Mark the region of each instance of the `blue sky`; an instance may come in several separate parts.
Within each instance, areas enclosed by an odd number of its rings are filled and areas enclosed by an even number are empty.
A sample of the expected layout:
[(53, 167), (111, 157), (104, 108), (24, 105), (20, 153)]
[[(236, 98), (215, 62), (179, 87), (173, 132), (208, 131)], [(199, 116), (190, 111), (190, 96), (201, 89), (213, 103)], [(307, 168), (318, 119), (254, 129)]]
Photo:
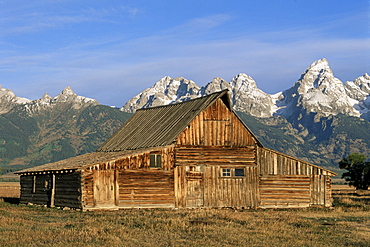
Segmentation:
[(191, 0), (184, 1), (126, 0), (89, 0), (83, 1), (73, 0), (0, 0), (0, 85), (13, 91), (18, 96), (37, 100), (47, 91), (52, 97), (58, 94), (68, 85), (79, 95), (97, 99), (100, 103), (120, 107), (133, 96), (152, 85), (164, 76), (183, 77), (203, 86), (215, 77), (221, 77), (228, 81), (241, 72), (254, 78), (259, 88), (268, 93), (274, 93), (290, 88), (310, 64), (316, 60), (326, 57), (336, 77), (345, 82), (370, 72), (370, 0), (242, 0), (213, 1)]

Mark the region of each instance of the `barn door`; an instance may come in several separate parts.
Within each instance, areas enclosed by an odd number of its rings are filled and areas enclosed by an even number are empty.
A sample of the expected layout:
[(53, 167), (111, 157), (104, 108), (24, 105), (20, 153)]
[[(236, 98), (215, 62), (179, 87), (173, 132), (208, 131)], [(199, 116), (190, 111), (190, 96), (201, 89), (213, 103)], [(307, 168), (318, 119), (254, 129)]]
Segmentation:
[(96, 207), (114, 207), (118, 205), (117, 202), (118, 197), (116, 196), (118, 189), (116, 171), (112, 169), (108, 169), (106, 170), (95, 170), (94, 173), (94, 202)]
[(190, 170), (186, 172), (186, 185), (185, 190), (186, 194), (185, 199), (185, 203), (186, 207), (200, 207), (204, 206), (204, 199), (203, 176), (203, 172), (199, 171), (195, 171), (195, 167), (186, 167)]

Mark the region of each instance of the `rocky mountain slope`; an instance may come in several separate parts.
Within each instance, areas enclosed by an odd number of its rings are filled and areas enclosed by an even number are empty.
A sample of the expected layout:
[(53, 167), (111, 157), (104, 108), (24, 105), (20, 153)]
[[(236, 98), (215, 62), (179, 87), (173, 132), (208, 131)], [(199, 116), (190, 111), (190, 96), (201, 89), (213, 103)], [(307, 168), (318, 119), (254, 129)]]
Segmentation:
[[(101, 105), (95, 100), (76, 95), (71, 88), (67, 87), (58, 95), (53, 98), (46, 94), (40, 99), (32, 101), (27, 100), (13, 104), (13, 107), (9, 107), (16, 97), (7, 97), (2, 101), (10, 100), (9, 106), (5, 113), (0, 115), (0, 167), (3, 167), (3, 173), (13, 171), (46, 163), (93, 151), (112, 135), (114, 131), (118, 128), (128, 119), (131, 114), (125, 113), (113, 108)], [(8, 89), (8, 95), (13, 95)]]

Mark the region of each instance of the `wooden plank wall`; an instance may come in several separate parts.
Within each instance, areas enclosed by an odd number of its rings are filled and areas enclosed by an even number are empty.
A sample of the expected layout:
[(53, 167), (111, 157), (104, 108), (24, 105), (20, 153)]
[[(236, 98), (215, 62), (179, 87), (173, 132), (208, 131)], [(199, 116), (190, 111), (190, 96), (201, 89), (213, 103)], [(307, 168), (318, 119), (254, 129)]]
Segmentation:
[(76, 173), (59, 174), (55, 174), (55, 191), (54, 204), (55, 206), (75, 208), (81, 208), (81, 190), (80, 183), (81, 185), (80, 177), (80, 173), (74, 172)]
[(253, 165), (251, 166), (231, 166), (234, 168), (245, 168), (245, 177), (221, 177), (221, 170), (226, 166), (210, 166), (205, 169), (204, 184), (205, 184), (204, 195), (204, 205), (208, 207), (237, 207), (252, 208), (256, 207), (259, 203), (258, 180), (257, 167)]
[[(30, 175), (21, 175), (21, 196), (20, 203), (32, 203), (42, 205), (65, 207), (77, 208), (81, 208), (81, 199), (80, 174), (75, 172), (71, 173), (59, 173), (40, 174)], [(52, 197), (52, 187), (54, 186), (54, 195)], [(54, 175), (55, 181), (54, 185), (52, 183), (53, 177)], [(34, 183), (35, 181), (35, 191), (34, 188)]]
[[(49, 186), (51, 185), (51, 174), (43, 174), (39, 175), (22, 175), (20, 179), (21, 189), (21, 194), (20, 203), (31, 203), (43, 205), (48, 205), (50, 202), (51, 191)], [(45, 187), (45, 181), (48, 181), (48, 186)], [(34, 186), (34, 181), (35, 183), (35, 190), (33, 190)], [(35, 182), (34, 178), (36, 178)]]
[[(172, 197), (172, 207), (174, 207), (173, 188), (174, 146), (168, 146), (144, 151), (143, 152), (125, 156), (117, 159), (93, 165), (87, 168), (82, 171), (82, 186), (83, 190), (82, 194), (83, 202), (82, 202), (84, 210), (90, 210), (102, 208), (108, 208), (110, 203), (111, 208), (141, 207), (155, 205), (160, 208), (159, 198), (163, 195), (163, 191), (166, 191), (168, 198), (165, 198), (163, 205), (169, 207), (169, 197)], [(150, 153), (162, 154), (162, 168), (149, 168)], [(112, 183), (114, 187), (114, 193), (116, 198), (113, 200), (108, 200), (111, 196), (106, 189), (101, 191), (105, 195), (94, 195), (99, 192), (96, 186), (99, 183), (100, 188), (109, 188), (110, 185), (104, 183)], [(151, 186), (147, 187), (150, 183), (154, 182), (147, 174), (151, 174), (157, 179), (162, 176), (161, 180), (154, 186), (159, 186), (156, 202), (153, 204), (153, 198), (156, 197), (156, 192)], [(133, 200), (129, 201), (125, 197), (129, 189), (131, 193), (138, 195)], [(96, 177), (107, 173), (112, 174), (117, 174), (107, 179), (100, 179)], [(99, 203), (97, 200), (101, 202), (106, 198), (106, 203)], [(171, 188), (172, 192), (168, 192), (168, 188)], [(171, 173), (172, 180), (168, 177)], [(98, 171), (108, 171), (106, 172), (96, 172)], [(143, 196), (139, 197), (140, 193)], [(143, 194), (148, 193), (147, 196)]]
[(175, 207), (174, 188), (174, 182), (173, 171), (149, 170), (121, 170), (119, 174), (119, 184), (120, 188), (119, 193), (119, 207), (124, 208), (142, 208)]
[(327, 207), (331, 206), (333, 201), (332, 194), (332, 189), (331, 180), (330, 176), (324, 175), (315, 175), (311, 177), (311, 205), (323, 205)]
[(200, 147), (178, 146), (175, 150), (176, 161), (176, 165), (197, 165), (201, 164), (218, 165), (256, 165), (255, 152), (255, 148), (239, 148), (217, 147)]
[(117, 178), (118, 170), (110, 165), (106, 164), (103, 169), (93, 169), (94, 188), (93, 186), (94, 194), (94, 205), (101, 208), (118, 207), (118, 180)]
[[(175, 173), (175, 191), (177, 200), (176, 205), (179, 207), (197, 207), (201, 206), (208, 207), (256, 207), (259, 203), (258, 180), (258, 172), (255, 157), (255, 149), (251, 148), (204, 147), (186, 147), (182, 146), (175, 149), (176, 164)], [(245, 177), (237, 177), (227, 178), (221, 177), (221, 172), (222, 168), (245, 168)], [(203, 195), (201, 200), (200, 194)]]
[(284, 154), (273, 150), (261, 147), (257, 147), (257, 161), (260, 165), (260, 173), (263, 175), (267, 174), (272, 175), (331, 175), (332, 173), (322, 168)]
[[(261, 189), (261, 204), (264, 205), (264, 204), (273, 206), (273, 197), (264, 197), (264, 190), (272, 192), (274, 189), (278, 190), (279, 185), (282, 191), (285, 189), (289, 180), (287, 178), (291, 177), (291, 185), (292, 189), (289, 193), (289, 195), (282, 195), (285, 199), (276, 198), (276, 204), (280, 206), (283, 201), (294, 203), (299, 203), (300, 206), (307, 204), (306, 200), (302, 197), (303, 193), (302, 189), (303, 184), (299, 184), (297, 179), (304, 175), (310, 178), (308, 186), (305, 185), (304, 190), (306, 190), (305, 195), (309, 195), (310, 199), (308, 205), (330, 206), (332, 201), (331, 196), (331, 172), (319, 167), (276, 151), (265, 148), (257, 147), (257, 162), (261, 165), (259, 166), (261, 177), (260, 185)], [(303, 201), (295, 200), (295, 198), (301, 198), (305, 200)], [(277, 181), (272, 184), (270, 182), (274, 179)], [(293, 186), (297, 188), (297, 190), (293, 190)]]
[(260, 178), (260, 192), (261, 202), (260, 207), (265, 208), (278, 207), (308, 207), (310, 204), (310, 176), (304, 175), (267, 175)]
[(216, 102), (204, 111), (200, 113), (180, 135), (177, 140), (177, 145), (206, 146), (223, 146), (242, 147), (255, 145), (256, 141), (249, 131), (245, 127), (236, 115), (228, 109), (220, 98)]

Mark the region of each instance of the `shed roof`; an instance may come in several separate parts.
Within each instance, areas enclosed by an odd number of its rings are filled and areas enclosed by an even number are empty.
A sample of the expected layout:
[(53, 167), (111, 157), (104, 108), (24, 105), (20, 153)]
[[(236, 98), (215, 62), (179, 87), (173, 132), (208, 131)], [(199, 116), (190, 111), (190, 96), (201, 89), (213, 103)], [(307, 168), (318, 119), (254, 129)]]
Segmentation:
[(50, 163), (30, 168), (15, 172), (15, 174), (22, 174), (35, 172), (52, 171), (73, 170), (77, 170), (82, 168), (86, 166), (91, 166), (97, 164), (127, 157), (128, 156), (152, 150), (153, 149), (145, 149), (141, 150), (135, 150), (116, 152), (97, 152), (89, 153)]
[[(118, 129), (97, 151), (109, 152), (113, 151), (132, 150), (144, 148), (166, 146), (171, 145), (186, 127), (190, 124), (192, 120), (211, 105), (218, 99), (221, 98), (227, 107), (232, 111), (230, 100), (228, 94), (228, 90), (225, 90), (213, 93), (206, 96), (174, 104), (137, 110), (135, 114)], [(258, 142), (257, 138), (254, 139)]]

